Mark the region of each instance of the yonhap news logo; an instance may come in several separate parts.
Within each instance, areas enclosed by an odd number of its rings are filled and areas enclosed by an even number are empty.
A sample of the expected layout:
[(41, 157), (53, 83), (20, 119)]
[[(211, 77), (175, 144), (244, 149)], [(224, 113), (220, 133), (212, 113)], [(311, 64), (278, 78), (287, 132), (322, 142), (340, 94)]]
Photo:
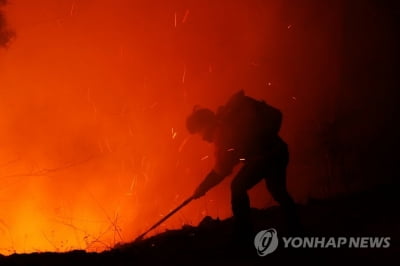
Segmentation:
[(278, 245), (278, 240), (277, 231), (273, 228), (269, 229), (260, 231), (255, 237), (254, 243), (257, 250), (258, 255), (261, 256), (265, 256), (273, 252), (277, 249)]
[(281, 237), (282, 241), (279, 241), (277, 231), (273, 228), (261, 231), (255, 236), (254, 243), (258, 256), (265, 256), (275, 251), (278, 247), (279, 242), (283, 243), (283, 248), (389, 248), (391, 239), (390, 237), (313, 237)]

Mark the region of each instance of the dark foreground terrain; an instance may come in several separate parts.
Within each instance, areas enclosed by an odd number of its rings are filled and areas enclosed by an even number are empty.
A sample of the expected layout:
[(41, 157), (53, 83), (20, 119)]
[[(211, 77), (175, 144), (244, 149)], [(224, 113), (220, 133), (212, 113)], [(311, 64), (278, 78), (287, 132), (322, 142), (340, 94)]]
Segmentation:
[[(101, 253), (88, 253), (84, 251), (73, 251), (66, 253), (50, 253), (16, 254), (8, 256), (0, 256), (0, 265), (167, 265), (312, 265), (400, 265), (400, 217), (398, 205), (400, 201), (396, 188), (385, 186), (369, 191), (328, 200), (312, 201), (305, 206), (300, 206), (300, 212), (304, 228), (304, 236), (344, 236), (391, 237), (389, 248), (374, 249), (370, 248), (352, 248), (304, 249), (284, 248), (281, 240), (276, 251), (264, 257), (258, 256), (254, 247), (247, 248), (233, 244), (230, 233), (232, 224), (232, 219), (221, 221), (206, 217), (198, 227), (187, 226), (179, 230), (169, 231), (142, 241), (117, 247), (112, 250)], [(278, 231), (278, 236), (287, 235), (280, 210), (277, 206), (266, 210), (253, 210), (253, 216), (256, 232), (273, 227)]]

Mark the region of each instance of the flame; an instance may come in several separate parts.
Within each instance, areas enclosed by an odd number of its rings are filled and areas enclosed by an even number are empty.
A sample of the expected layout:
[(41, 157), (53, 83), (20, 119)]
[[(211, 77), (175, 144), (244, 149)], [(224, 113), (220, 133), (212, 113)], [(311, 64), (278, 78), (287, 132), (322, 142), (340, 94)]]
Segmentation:
[[(195, 104), (201, 104), (215, 109), (237, 90), (239, 75), (235, 75), (248, 67), (253, 57), (265, 43), (263, 29), (255, 27), (259, 21), (249, 22), (246, 13), (238, 17), (236, 11), (243, 10), (239, 3), (233, 4), (227, 11), (223, 5), (214, 4), (208, 11), (198, 4), (177, 3), (173, 6), (148, 4), (144, 1), (79, 1), (35, 1), (21, 0), (7, 7), (8, 22), (15, 28), (18, 36), (8, 49), (0, 53), (0, 180), (2, 184), (0, 198), (0, 253), (4, 254), (43, 251), (65, 251), (73, 249), (100, 251), (113, 247), (117, 243), (131, 241), (190, 195), (212, 167), (214, 161), (201, 156), (213, 153), (212, 147), (195, 137), (189, 137), (185, 128), (185, 118)], [(184, 224), (196, 225), (206, 215), (223, 218), (231, 216), (228, 180), (202, 198), (195, 201), (150, 234), (156, 234), (168, 228), (179, 228)], [(261, 80), (260, 87), (249, 92), (260, 96), (274, 96), (264, 90), (266, 80)], [(227, 47), (220, 44), (229, 42), (233, 44)], [(258, 204), (265, 204), (266, 195)], [(226, 20), (232, 23), (228, 30)]]

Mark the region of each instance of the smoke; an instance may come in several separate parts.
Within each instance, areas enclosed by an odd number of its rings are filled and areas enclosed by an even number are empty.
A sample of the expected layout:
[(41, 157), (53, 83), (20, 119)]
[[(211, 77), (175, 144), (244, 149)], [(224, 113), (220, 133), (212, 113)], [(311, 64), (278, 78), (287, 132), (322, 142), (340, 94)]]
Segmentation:
[(3, 7), (7, 4), (7, 0), (0, 0), (0, 47), (7, 47), (12, 38), (15, 36), (15, 32), (8, 27), (4, 12)]

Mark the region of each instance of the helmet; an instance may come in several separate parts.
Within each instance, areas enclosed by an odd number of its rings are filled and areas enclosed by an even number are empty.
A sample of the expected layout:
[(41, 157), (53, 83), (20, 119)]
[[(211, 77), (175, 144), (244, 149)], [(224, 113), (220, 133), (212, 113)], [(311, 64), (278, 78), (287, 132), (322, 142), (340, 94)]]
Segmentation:
[(201, 108), (197, 106), (195, 106), (192, 112), (188, 117), (186, 121), (186, 126), (188, 130), (191, 134), (194, 134), (199, 132), (206, 128), (210, 127), (214, 122), (216, 118), (214, 112), (209, 109), (205, 108)]

